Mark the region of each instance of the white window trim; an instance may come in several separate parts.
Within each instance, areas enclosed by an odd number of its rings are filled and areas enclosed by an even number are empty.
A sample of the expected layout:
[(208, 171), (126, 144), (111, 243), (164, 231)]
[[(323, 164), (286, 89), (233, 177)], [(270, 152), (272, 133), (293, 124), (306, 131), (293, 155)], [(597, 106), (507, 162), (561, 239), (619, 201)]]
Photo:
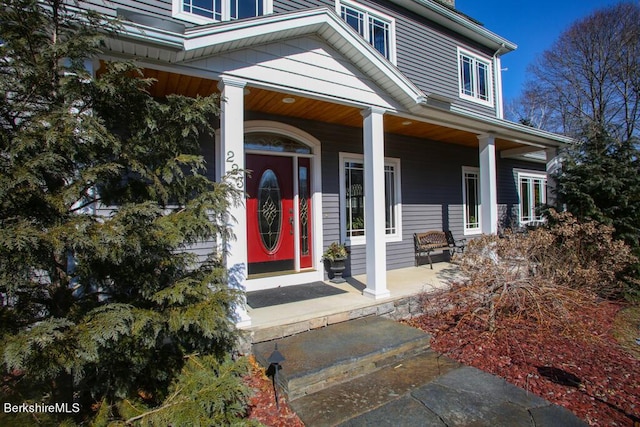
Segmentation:
[[(389, 56), (388, 60), (395, 65), (397, 65), (396, 46), (396, 22), (394, 18), (384, 13), (351, 0), (335, 0), (335, 10), (339, 17), (341, 17), (341, 7), (342, 5), (356, 9), (389, 23)], [(365, 38), (365, 41), (369, 44), (369, 40)], [(371, 44), (372, 48), (377, 51)], [(368, 32), (368, 25), (366, 25), (367, 29)]]
[[(200, 24), (200, 25), (231, 20), (230, 15), (230, 0), (222, 0), (222, 18), (220, 21), (208, 18), (195, 14), (183, 11), (184, 0), (172, 0), (172, 17), (196, 24)], [(263, 0), (263, 7), (264, 15), (273, 14), (273, 0)]]
[[(340, 228), (340, 235), (341, 241), (351, 246), (363, 245), (366, 244), (366, 236), (359, 236), (348, 238), (346, 230), (346, 202), (345, 161), (349, 160), (364, 163), (364, 156), (360, 154), (341, 152), (339, 154), (339, 184)], [(395, 234), (385, 234), (386, 242), (398, 242), (402, 241), (402, 214), (401, 185), (401, 163), (399, 158), (389, 158), (385, 157), (384, 162), (385, 166), (393, 166), (395, 177), (395, 193), (396, 197), (394, 209), (397, 221)]]
[(542, 179), (544, 183), (542, 187), (544, 192), (543, 203), (546, 203), (547, 197), (547, 174), (543, 172), (538, 171), (526, 170), (520, 170), (516, 169), (515, 171), (517, 176), (517, 191), (519, 200), (518, 207), (518, 222), (521, 226), (525, 225), (530, 222), (536, 221), (538, 220), (524, 221), (522, 220), (523, 216), (523, 209), (521, 189), (521, 178), (525, 178)]
[[(491, 107), (494, 107), (494, 90), (495, 92), (494, 71), (493, 62), (491, 58), (486, 57), (465, 49), (458, 47), (456, 60), (457, 66), (459, 86), (459, 96), (464, 99), (477, 103)], [(475, 96), (468, 95), (464, 93), (463, 89), (462, 68), (461, 70), (460, 57), (462, 55), (470, 57), (476, 61), (484, 63), (488, 68), (487, 83), (489, 86), (489, 99), (485, 101)]]
[[(474, 167), (462, 166), (462, 216), (464, 235), (477, 235), (482, 234), (481, 220), (482, 206), (481, 195), (479, 189), (480, 168)], [(477, 174), (478, 178), (478, 191), (477, 198), (479, 202), (478, 205), (478, 215), (477, 222), (478, 224), (477, 228), (470, 228), (467, 226), (466, 215), (467, 208), (466, 199), (467, 201), (466, 192), (466, 173), (473, 173)]]

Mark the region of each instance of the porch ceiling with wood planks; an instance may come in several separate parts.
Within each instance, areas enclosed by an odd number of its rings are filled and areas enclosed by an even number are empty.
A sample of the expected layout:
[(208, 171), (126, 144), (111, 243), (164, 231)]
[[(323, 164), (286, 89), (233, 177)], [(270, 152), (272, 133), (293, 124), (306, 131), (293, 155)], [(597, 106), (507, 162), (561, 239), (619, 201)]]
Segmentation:
[[(248, 92), (245, 99), (245, 107), (247, 111), (254, 111), (277, 115), (286, 116), (360, 128), (362, 124), (361, 109), (351, 106), (314, 99), (295, 94), (280, 92), (253, 87), (247, 87)], [(385, 114), (384, 119), (385, 132), (477, 148), (479, 142), (475, 133), (390, 114)], [(144, 71), (145, 77), (156, 79), (149, 91), (153, 97), (163, 97), (169, 94), (177, 94), (193, 97), (198, 95), (207, 96), (213, 93), (219, 93), (216, 80), (146, 68)], [(498, 151), (522, 146), (514, 142), (496, 138), (496, 147)], [(292, 98), (296, 102), (289, 103), (283, 102), (283, 98)]]

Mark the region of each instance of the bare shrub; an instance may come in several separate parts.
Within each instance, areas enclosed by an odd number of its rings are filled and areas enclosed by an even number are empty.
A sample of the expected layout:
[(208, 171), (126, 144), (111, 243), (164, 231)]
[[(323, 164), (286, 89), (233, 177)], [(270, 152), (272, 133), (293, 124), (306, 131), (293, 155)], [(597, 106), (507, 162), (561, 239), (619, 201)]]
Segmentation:
[(479, 322), (493, 332), (503, 319), (517, 320), (521, 318), (535, 321), (540, 325), (572, 327), (572, 313), (586, 310), (599, 298), (618, 298), (624, 293), (625, 286), (620, 277), (622, 273), (635, 259), (628, 246), (612, 237), (613, 228), (593, 222), (579, 222), (569, 214), (552, 212), (550, 219), (552, 226), (535, 229), (525, 234), (508, 232), (501, 236), (483, 236), (470, 242), (464, 253), (455, 257), (466, 280), (452, 285), (450, 289), (431, 295), (425, 295), (423, 301), (426, 311), (448, 317), (453, 322)]

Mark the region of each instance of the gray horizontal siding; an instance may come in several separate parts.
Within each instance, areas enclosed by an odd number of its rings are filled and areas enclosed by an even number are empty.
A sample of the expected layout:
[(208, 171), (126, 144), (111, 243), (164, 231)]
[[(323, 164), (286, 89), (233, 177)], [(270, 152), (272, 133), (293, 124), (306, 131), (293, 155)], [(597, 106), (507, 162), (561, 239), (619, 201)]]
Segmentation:
[[(456, 238), (463, 238), (462, 205), (462, 166), (478, 166), (478, 149), (389, 134), (385, 137), (385, 157), (400, 158), (402, 190), (402, 241), (387, 243), (387, 269), (394, 269), (412, 266), (414, 262), (413, 233), (434, 230), (451, 229)], [(331, 242), (340, 241), (339, 200), (339, 152), (362, 153), (362, 129), (332, 125), (324, 123), (250, 112), (246, 114), (248, 120), (276, 120), (298, 127), (320, 140), (322, 144), (323, 246), (327, 247)], [(352, 246), (347, 273), (351, 275), (363, 274), (366, 270), (365, 245)]]
[[(459, 92), (457, 46), (483, 54), (490, 58), (493, 53), (469, 40), (425, 18), (408, 11), (388, 1), (380, 0), (357, 0), (362, 4), (394, 17), (396, 22), (397, 67), (417, 86), (427, 94), (438, 94), (455, 100), (455, 105), (461, 109), (495, 117), (495, 109), (490, 107), (460, 98)], [(88, 0), (82, 4), (110, 16), (115, 16), (116, 9), (120, 8), (183, 24), (189, 27), (194, 24), (172, 18), (172, 0), (154, 0), (136, 1), (116, 0), (109, 2), (98, 0)], [(332, 9), (336, 6), (334, 0), (296, 0), (292, 1), (276, 0), (274, 4), (274, 14), (324, 6)]]
[(312, 8), (325, 6), (331, 8), (335, 8), (335, 2), (331, 0), (274, 0), (273, 8), (275, 13), (291, 12), (297, 10)]
[(457, 49), (459, 47), (491, 57), (493, 53), (471, 41), (425, 18), (404, 9), (390, 2), (382, 0), (359, 0), (360, 3), (382, 12), (395, 18), (396, 22), (396, 34), (397, 66), (412, 82), (427, 94), (439, 94), (455, 100), (455, 105), (462, 109), (495, 117), (495, 108), (459, 98), (459, 89)]
[(544, 172), (547, 167), (543, 164), (524, 161), (516, 159), (504, 159), (500, 158), (497, 162), (497, 177), (498, 187), (497, 198), (499, 209), (499, 226), (502, 228), (510, 228), (518, 225), (519, 205), (520, 202), (518, 192), (517, 169)]
[(142, 1), (112, 0), (107, 2), (100, 0), (86, 0), (80, 3), (83, 7), (87, 7), (109, 16), (116, 16), (116, 11), (118, 8), (141, 13), (163, 19), (178, 22), (185, 23), (184, 21), (172, 19), (172, 4), (171, 0), (150, 0)]

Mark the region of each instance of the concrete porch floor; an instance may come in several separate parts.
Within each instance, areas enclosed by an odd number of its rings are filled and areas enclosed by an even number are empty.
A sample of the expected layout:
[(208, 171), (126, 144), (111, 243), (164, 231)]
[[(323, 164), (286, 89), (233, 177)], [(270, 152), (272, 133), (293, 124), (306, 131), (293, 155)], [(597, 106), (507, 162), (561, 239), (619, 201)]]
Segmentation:
[[(459, 277), (459, 271), (456, 265), (446, 262), (441, 262), (433, 264), (433, 270), (427, 265), (387, 271), (387, 287), (390, 292), (390, 297), (382, 299), (373, 299), (363, 295), (362, 291), (366, 288), (366, 275), (359, 275), (347, 278), (347, 283), (337, 284), (326, 281), (326, 285), (336, 287), (348, 293), (255, 309), (248, 307), (248, 313), (251, 318), (251, 325), (244, 328), (247, 332), (253, 332), (304, 323), (311, 324), (310, 329), (316, 323), (318, 328), (330, 323), (337, 323), (343, 317), (343, 321), (358, 317), (352, 313), (362, 311), (363, 315), (375, 314), (366, 309), (376, 307), (422, 293), (445, 287), (452, 280)], [(340, 315), (350, 313), (344, 317)], [(319, 319), (314, 323), (314, 319)], [(321, 319), (325, 319), (324, 324)], [(300, 331), (291, 331), (295, 333)]]

